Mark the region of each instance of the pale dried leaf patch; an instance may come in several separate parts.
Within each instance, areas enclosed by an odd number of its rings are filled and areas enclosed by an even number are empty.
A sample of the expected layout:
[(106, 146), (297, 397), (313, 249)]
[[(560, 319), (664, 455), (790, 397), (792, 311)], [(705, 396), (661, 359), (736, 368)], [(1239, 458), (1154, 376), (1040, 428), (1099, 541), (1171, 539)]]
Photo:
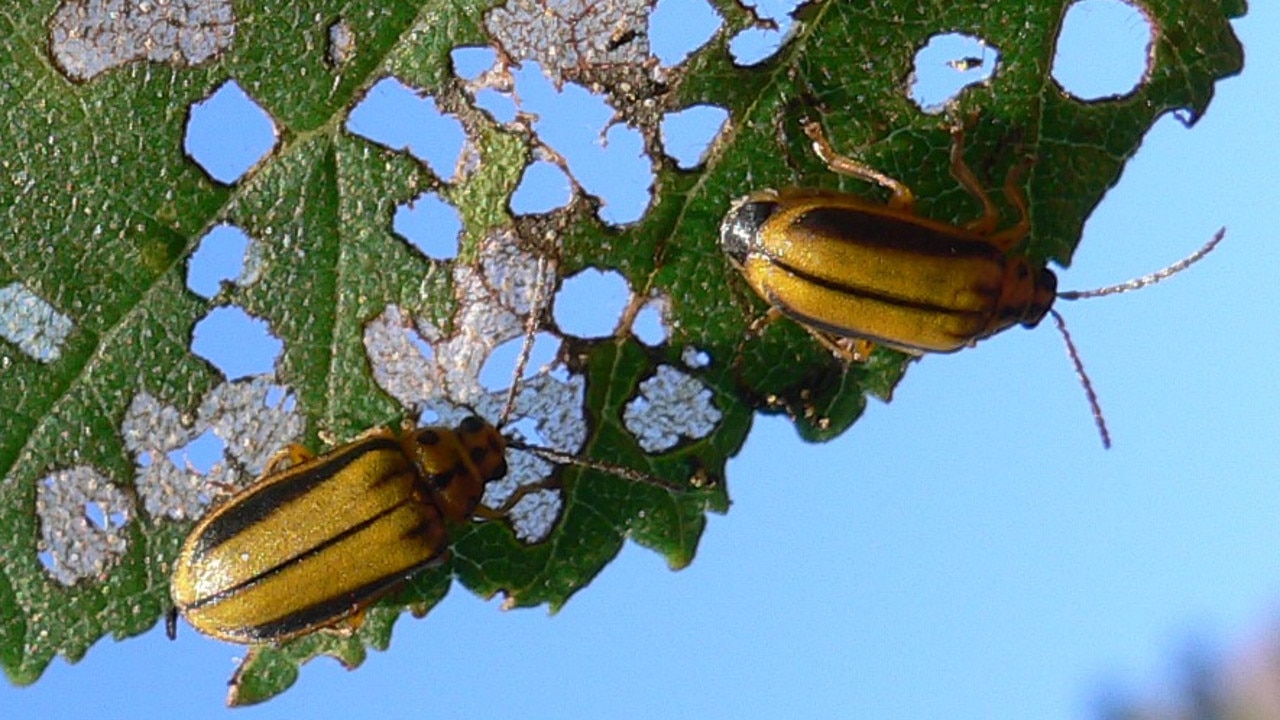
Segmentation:
[(696, 378), (668, 365), (658, 366), (654, 375), (639, 384), (639, 394), (626, 405), (623, 415), (624, 424), (647, 453), (658, 453), (672, 449), (684, 439), (700, 439), (709, 435), (722, 418), (722, 414), (713, 403), (711, 390)]
[(507, 56), (519, 60), (537, 60), (558, 86), (581, 71), (594, 67), (641, 63), (650, 57), (647, 33), (648, 16), (651, 4), (648, 0), (510, 0), (507, 4), (490, 12), (486, 19), (486, 26)]
[(13, 283), (0, 289), (0, 337), (12, 343), (31, 358), (43, 363), (49, 363), (58, 359), (67, 338), (74, 326), (70, 317), (57, 311), (52, 305), (21, 283)]
[(709, 366), (711, 362), (710, 355), (705, 351), (693, 346), (687, 346), (682, 350), (681, 359), (687, 367), (695, 370), (705, 368)]
[[(298, 439), (304, 428), (303, 418), (295, 410), (292, 395), (266, 377), (255, 377), (248, 380), (224, 383), (214, 388), (203, 400), (195, 418), (184, 418), (176, 408), (164, 405), (146, 392), (135, 397), (122, 423), (121, 431), (127, 448), (137, 460), (135, 483), (144, 508), (151, 517), (187, 521), (200, 516), (213, 499), (226, 494), (249, 477), (256, 477), (270, 457), (283, 446)], [(207, 472), (198, 472), (189, 460), (179, 467), (172, 459), (183, 455), (187, 447), (207, 429), (222, 441), (223, 457), (213, 463)]]
[(178, 67), (200, 64), (227, 50), (233, 39), (237, 22), (231, 0), (78, 0), (62, 4), (49, 22), (50, 51), (57, 65), (74, 81), (82, 82), (90, 80), (102, 73), (136, 61), (168, 62)]
[(92, 467), (78, 466), (54, 472), (42, 479), (37, 486), (36, 510), (41, 530), (37, 550), (45, 567), (58, 582), (69, 586), (83, 579), (104, 579), (108, 571), (126, 551), (128, 546), (126, 526), (132, 519), (134, 512), (128, 495), (113, 484), (107, 476)]
[[(508, 389), (490, 391), (480, 383), (480, 371), (491, 353), (503, 343), (524, 336), (529, 313), (535, 311), (536, 295), (554, 283), (554, 266), (517, 247), (515, 234), (502, 230), (482, 241), (477, 265), (455, 264), (452, 271), (457, 309), (449, 333), (426, 318), (409, 318), (399, 306), (389, 306), (364, 328), (364, 343), (376, 382), (399, 402), (450, 426), (472, 412), (497, 423), (508, 397)], [(543, 372), (519, 387), (512, 408), (513, 417), (535, 419), (540, 443), (569, 454), (581, 451), (587, 431), (582, 411), (586, 383), (580, 376), (564, 381)], [(529, 542), (540, 541), (551, 531), (561, 503), (558, 492), (532, 493), (515, 506), (509, 518), (518, 537)], [(538, 482), (552, 474), (552, 465), (524, 452), (510, 451), (508, 477), (488, 486), (484, 502), (491, 507), (499, 507), (519, 485)]]
[(356, 49), (356, 36), (350, 24), (344, 19), (338, 19), (328, 29), (328, 46), (326, 52), (327, 62), (333, 67), (340, 67), (345, 64), (354, 56)]

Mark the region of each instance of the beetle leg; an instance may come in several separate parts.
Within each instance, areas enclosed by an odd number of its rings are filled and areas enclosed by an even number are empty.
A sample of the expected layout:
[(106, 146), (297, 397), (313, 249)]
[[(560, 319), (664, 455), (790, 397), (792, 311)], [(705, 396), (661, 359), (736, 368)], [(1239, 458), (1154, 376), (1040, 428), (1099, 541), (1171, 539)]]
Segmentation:
[(813, 150), (819, 157), (834, 172), (876, 183), (891, 191), (892, 195), (887, 204), (889, 208), (909, 212), (913, 210), (915, 199), (914, 193), (903, 183), (880, 172), (861, 162), (837, 153), (831, 145), (817, 122), (805, 121), (803, 127), (804, 131), (812, 141)]
[[(874, 342), (861, 338), (838, 336), (801, 324), (818, 343), (846, 364), (866, 362), (876, 347)], [(775, 321), (786, 317), (779, 308), (771, 306), (766, 313), (754, 320), (748, 327), (748, 336), (759, 336), (766, 327)]]
[(877, 346), (874, 342), (862, 338), (842, 337), (805, 327), (818, 343), (828, 350), (845, 364), (860, 363), (866, 362)]
[(871, 353), (876, 349), (877, 345), (872, 341), (860, 338), (848, 338), (842, 340), (849, 345), (853, 361), (862, 362), (869, 360)]
[(263, 472), (263, 476), (274, 474), (287, 468), (315, 458), (315, 454), (303, 445), (296, 443), (291, 443), (273, 455), (266, 463)]
[(999, 211), (964, 159), (964, 148), (965, 128), (964, 124), (959, 123), (952, 127), (951, 172), (954, 178), (975, 198), (982, 204), (983, 214), (966, 225), (967, 229), (980, 235), (988, 236), (995, 232), (1000, 222)]
[(1006, 200), (1018, 213), (1018, 221), (1015, 225), (990, 235), (991, 242), (1007, 252), (1019, 243), (1029, 234), (1031, 227), (1027, 199), (1020, 183), (1024, 172), (1033, 164), (1034, 160), (1031, 156), (1026, 156), (1011, 167), (1007, 174), (1003, 190)]
[(762, 315), (753, 320), (746, 330), (749, 336), (759, 336), (771, 324), (784, 316), (780, 310), (776, 307), (770, 306), (768, 310)]
[(365, 621), (367, 606), (363, 607), (354, 607), (351, 613), (332, 625), (322, 629), (327, 632), (342, 638), (348, 638), (355, 634), (362, 626)]

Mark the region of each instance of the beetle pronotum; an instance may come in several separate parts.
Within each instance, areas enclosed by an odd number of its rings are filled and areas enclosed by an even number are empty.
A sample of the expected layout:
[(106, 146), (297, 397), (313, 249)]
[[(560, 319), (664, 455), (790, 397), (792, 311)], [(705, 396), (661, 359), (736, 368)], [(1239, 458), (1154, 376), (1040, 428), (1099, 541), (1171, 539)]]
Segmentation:
[(1090, 291), (1057, 292), (1057, 278), (1048, 268), (1033, 268), (1026, 256), (1015, 250), (1031, 231), (1027, 202), (1018, 184), (1023, 164), (1014, 165), (1005, 179), (1004, 196), (1019, 215), (1015, 225), (1000, 229), (998, 209), (963, 159), (963, 126), (954, 127), (950, 169), (956, 180), (983, 205), (983, 215), (964, 226), (922, 217), (914, 211), (915, 195), (906, 185), (834, 150), (816, 123), (804, 123), (816, 154), (835, 172), (879, 184), (892, 193), (884, 205), (843, 191), (806, 188), (757, 191), (734, 202), (721, 224), (718, 242), (753, 290), (769, 304), (771, 316), (781, 314), (803, 325), (822, 344), (850, 361), (863, 360), (876, 344), (913, 354), (955, 352), (1016, 324), (1034, 328), (1048, 313), (1054, 316), (1090, 402), (1104, 445), (1111, 443), (1097, 400), (1060, 315), (1051, 307), (1056, 298), (1073, 300), (1129, 291), (1152, 285), (1186, 268), (1207, 254), (1223, 238), (1224, 229), (1193, 254), (1161, 271), (1114, 286)]

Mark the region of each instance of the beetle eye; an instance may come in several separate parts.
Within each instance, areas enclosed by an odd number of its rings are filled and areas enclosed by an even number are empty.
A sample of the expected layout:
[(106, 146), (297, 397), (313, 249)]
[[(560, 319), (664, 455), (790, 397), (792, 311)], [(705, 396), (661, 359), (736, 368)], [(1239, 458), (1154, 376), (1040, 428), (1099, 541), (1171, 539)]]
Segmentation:
[(428, 428), (420, 431), (417, 435), (417, 441), (419, 445), (428, 447), (438, 445), (441, 441), (440, 433), (433, 429)]
[(1040, 275), (1037, 283), (1037, 287), (1043, 288), (1048, 295), (1052, 296), (1056, 294), (1057, 282), (1056, 275), (1050, 270), (1045, 268), (1040, 271)]
[(488, 424), (479, 417), (472, 415), (462, 420), (458, 426), (459, 431), (465, 434), (474, 434), (479, 432)]

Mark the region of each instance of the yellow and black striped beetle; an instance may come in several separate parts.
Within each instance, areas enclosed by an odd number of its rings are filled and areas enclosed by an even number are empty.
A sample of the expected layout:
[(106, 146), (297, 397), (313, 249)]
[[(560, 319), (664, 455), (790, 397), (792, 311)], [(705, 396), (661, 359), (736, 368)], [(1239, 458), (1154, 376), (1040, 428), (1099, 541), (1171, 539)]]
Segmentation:
[(279, 642), (348, 619), (416, 572), (442, 560), (449, 546), (447, 523), (469, 522), (478, 512), (486, 483), (506, 476), (506, 441), (495, 427), (473, 415), (455, 427), (408, 428), (399, 433), (381, 427), (317, 457), (300, 445), (291, 445), (271, 459), (260, 478), (208, 514), (192, 529), (177, 559), (170, 584), (174, 608), (197, 630), (223, 640), (241, 643)]
[(1012, 167), (1002, 188), (1007, 201), (1019, 213), (1016, 224), (999, 230), (999, 211), (963, 158), (963, 125), (952, 128), (951, 171), (958, 182), (983, 205), (983, 215), (963, 227), (923, 217), (914, 212), (915, 196), (906, 185), (834, 150), (815, 122), (803, 123), (815, 152), (832, 171), (879, 184), (892, 193), (884, 205), (847, 192), (802, 188), (757, 191), (735, 201), (721, 223), (719, 245), (755, 292), (770, 305), (770, 317), (782, 315), (800, 323), (823, 345), (850, 362), (864, 359), (877, 344), (915, 355), (954, 352), (1017, 324), (1033, 328), (1049, 313), (1055, 317), (1092, 406), (1105, 446), (1110, 440), (1090, 384), (1053, 302), (1058, 298), (1072, 300), (1129, 291), (1159, 282), (1202, 258), (1223, 238), (1223, 229), (1196, 253), (1158, 272), (1114, 286), (1087, 291), (1057, 292), (1057, 277), (1047, 268), (1033, 268), (1027, 257), (1014, 250), (1031, 232), (1027, 203), (1018, 183), (1024, 163)]

